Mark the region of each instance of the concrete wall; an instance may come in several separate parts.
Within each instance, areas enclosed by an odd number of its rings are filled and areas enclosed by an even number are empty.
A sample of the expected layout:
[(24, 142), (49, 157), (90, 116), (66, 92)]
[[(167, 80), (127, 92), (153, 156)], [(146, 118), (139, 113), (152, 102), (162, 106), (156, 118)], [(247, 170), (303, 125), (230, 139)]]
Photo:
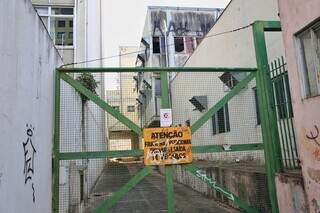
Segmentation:
[[(270, 205), (270, 200), (268, 196), (266, 173), (263, 168), (245, 164), (219, 165), (212, 163), (201, 162), (201, 161), (194, 162), (206, 176), (211, 178), (219, 183), (239, 197), (248, 204), (255, 207), (260, 212), (271, 212)], [(235, 208), (238, 208), (233, 202), (228, 199), (219, 192), (213, 190), (205, 183), (201, 181), (197, 177), (190, 173), (181, 166), (177, 166), (175, 171), (176, 181), (177, 181), (197, 191), (206, 196), (215, 200), (231, 206)]]
[(302, 175), (299, 173), (285, 173), (281, 174), (276, 175), (276, 185), (278, 197), (279, 211), (282, 212), (309, 212), (309, 207), (307, 203), (305, 187), (304, 186)]
[(286, 0), (279, 0), (279, 3), (281, 22), (283, 30), (283, 37), (289, 73), (289, 77), (291, 88), (293, 107), (295, 118), (294, 120), (296, 129), (298, 148), (301, 161), (302, 171), (305, 187), (307, 194), (307, 200), (310, 208), (310, 212), (320, 212), (320, 157), (319, 159), (320, 146), (312, 140), (309, 140), (306, 136), (312, 133), (318, 136), (315, 140), (317, 140), (319, 144), (320, 140), (315, 128), (320, 126), (320, 113), (319, 109), (320, 103), (320, 96), (305, 99), (303, 94), (300, 89), (301, 85), (300, 67), (297, 58), (298, 53), (296, 44), (297, 44), (294, 34), (301, 30), (313, 21), (320, 17), (320, 2), (317, 0), (311, 0), (307, 1), (297, 0), (290, 1)]
[[(19, 212), (51, 212), (51, 156), (53, 132), (53, 115), (54, 69), (63, 63), (45, 28), (36, 13), (30, 1), (6, 0), (0, 0), (0, 60), (1, 68), (0, 91), (0, 128), (1, 136), (0, 163), (0, 212), (14, 213)], [(26, 168), (34, 169), (25, 171)], [(25, 162), (31, 157), (31, 161)], [(34, 150), (31, 145), (32, 140)]]

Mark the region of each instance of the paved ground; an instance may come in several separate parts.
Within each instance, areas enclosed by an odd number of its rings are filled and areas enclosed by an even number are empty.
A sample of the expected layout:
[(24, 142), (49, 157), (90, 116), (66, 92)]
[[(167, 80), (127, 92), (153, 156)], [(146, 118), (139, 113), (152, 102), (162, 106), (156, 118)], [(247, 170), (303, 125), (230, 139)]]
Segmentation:
[[(156, 171), (154, 171), (149, 175), (133, 189), (120, 200), (109, 212), (116, 213), (154, 213), (167, 212), (165, 190), (165, 178)], [(105, 168), (94, 189), (89, 199), (85, 212), (94, 212), (94, 209), (104, 200), (109, 197), (122, 186), (142, 168), (142, 164), (129, 164), (109, 163)], [(174, 189), (175, 195), (176, 212), (181, 213), (211, 213), (215, 212), (218, 213), (235, 212), (234, 210), (226, 209), (211, 199), (205, 197), (188, 187), (181, 184), (175, 183)]]

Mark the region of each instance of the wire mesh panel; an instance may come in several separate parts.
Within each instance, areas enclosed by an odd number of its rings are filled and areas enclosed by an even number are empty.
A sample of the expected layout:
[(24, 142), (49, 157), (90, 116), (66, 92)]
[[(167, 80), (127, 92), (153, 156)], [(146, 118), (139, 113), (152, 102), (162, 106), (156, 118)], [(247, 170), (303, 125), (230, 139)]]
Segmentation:
[[(192, 137), (192, 146), (198, 146), (219, 145), (226, 151), (233, 151), (231, 145), (253, 144), (262, 143), (261, 130), (257, 120), (256, 102), (256, 98), (254, 94), (255, 82), (252, 81), (242, 89), (229, 101), (219, 107), (202, 126), (195, 131)], [(179, 73), (171, 83), (171, 88), (173, 119), (174, 125), (193, 125), (201, 118), (243, 79), (247, 76), (246, 73), (237, 74), (223, 73)], [(199, 154), (194, 155), (196, 159), (224, 162), (235, 162), (250, 161), (260, 165), (264, 165), (264, 160), (263, 151), (251, 151), (233, 152), (227, 152)]]

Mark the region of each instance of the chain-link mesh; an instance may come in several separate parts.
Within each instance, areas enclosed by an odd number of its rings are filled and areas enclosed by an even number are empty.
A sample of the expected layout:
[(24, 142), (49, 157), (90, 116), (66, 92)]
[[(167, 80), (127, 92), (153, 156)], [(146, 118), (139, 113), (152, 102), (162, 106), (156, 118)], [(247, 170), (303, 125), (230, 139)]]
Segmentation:
[[(202, 147), (215, 145), (223, 150), (193, 153), (193, 164), (208, 176), (245, 202), (263, 212), (270, 211), (264, 163), (264, 154), (262, 149), (234, 151), (232, 145), (261, 144), (262, 140), (260, 124), (257, 116), (258, 110), (255, 80), (252, 80), (205, 122), (192, 136), (192, 147)], [(62, 81), (61, 96), (60, 139), (60, 153), (102, 151), (111, 151), (143, 149), (143, 138), (112, 116), (104, 111), (101, 107), (89, 100), (84, 102), (79, 94), (73, 87)], [(119, 157), (60, 161), (59, 206), (59, 212), (92, 212), (113, 195), (143, 168), (143, 159), (139, 157), (120, 156)], [(213, 106), (247, 77), (249, 73), (205, 72), (182, 72), (170, 75), (169, 85), (173, 119), (173, 126), (192, 126), (207, 113), (209, 109)], [(107, 79), (105, 88), (99, 86), (96, 90), (98, 96), (140, 128), (160, 127), (161, 86), (159, 73), (150, 72), (146, 73), (118, 73), (112, 75), (117, 84), (109, 87)], [(182, 166), (175, 166), (174, 179), (174, 191), (175, 207), (178, 212), (236, 212), (240, 209), (236, 204), (228, 199), (220, 192), (213, 190), (199, 178), (189, 172)], [(108, 212), (167, 212), (165, 176), (162, 167), (154, 167), (153, 171), (115, 204)], [(104, 80), (109, 78), (109, 74), (94, 74), (96, 80), (103, 83)], [(74, 80), (81, 74), (73, 74)]]

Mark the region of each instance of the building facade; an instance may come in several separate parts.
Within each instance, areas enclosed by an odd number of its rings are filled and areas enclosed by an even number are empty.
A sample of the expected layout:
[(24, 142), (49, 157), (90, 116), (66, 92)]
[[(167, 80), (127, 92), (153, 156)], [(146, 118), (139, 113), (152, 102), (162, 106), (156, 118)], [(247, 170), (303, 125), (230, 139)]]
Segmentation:
[[(146, 67), (170, 67), (183, 66), (186, 61), (200, 43), (203, 38), (212, 27), (222, 11), (220, 8), (211, 9), (199, 8), (153, 7), (149, 7), (143, 31), (140, 48), (141, 52), (138, 56), (136, 65)], [(140, 118), (142, 122), (142, 126), (159, 126), (160, 94), (161, 96), (160, 85), (160, 77), (159, 73), (141, 73), (136, 77), (139, 92), (140, 114)], [(175, 73), (170, 73), (170, 79), (174, 79)]]
[(279, 201), (280, 211), (289, 211), (306, 196), (307, 201), (304, 208), (301, 212), (320, 212), (320, 138), (319, 134), (320, 122), (320, 43), (320, 2), (316, 0), (304, 1), (295, 0), (297, 1), (279, 0), (280, 16), (283, 34), (283, 38), (289, 73), (289, 77), (291, 88), (293, 107), (293, 111), (295, 116), (294, 123), (296, 127), (296, 132), (298, 144), (298, 149), (301, 162), (304, 189), (306, 193), (301, 192), (295, 196), (295, 199), (291, 197), (292, 191), (285, 185), (281, 187), (281, 183), (284, 183), (283, 178), (279, 177), (278, 182), (278, 189), (279, 193), (284, 195)]
[[(103, 19), (101, 11), (104, 6), (102, 2), (98, 0), (87, 1), (71, 0), (32, 0), (32, 4), (40, 17), (52, 40), (62, 57), (64, 66), (83, 67), (102, 67), (102, 61), (100, 60), (89, 62), (93, 59), (101, 58), (104, 51), (102, 47), (103, 27)], [(77, 92), (67, 84), (63, 82), (61, 86), (61, 129), (65, 129), (60, 134), (60, 152), (69, 152), (104, 151), (107, 149), (107, 141), (105, 126), (106, 113), (100, 108), (90, 101), (83, 103), (81, 98)], [(90, 196), (90, 192), (104, 168), (106, 161), (103, 159), (92, 159), (88, 160), (78, 160), (62, 161), (60, 165), (60, 169), (59, 212), (77, 212), (83, 210)], [(101, 74), (94, 74), (94, 79), (98, 82), (97, 95), (104, 99), (104, 76)], [(76, 79), (82, 74), (74, 74)]]
[[(108, 104), (109, 104), (119, 111), (128, 118), (135, 123), (139, 124), (138, 110), (137, 106), (138, 106), (137, 102), (138, 94), (136, 88), (136, 84), (134, 78), (136, 75), (136, 73), (131, 72), (120, 72), (118, 74), (117, 81), (118, 85), (116, 90), (106, 90), (106, 99)], [(128, 150), (135, 149), (139, 148), (139, 140), (138, 136), (127, 127), (120, 122), (112, 116), (107, 116), (107, 128), (109, 139), (108, 150)], [(140, 48), (132, 46), (130, 47), (125, 46), (121, 46), (119, 49), (120, 59), (119, 63), (119, 67), (135, 67), (136, 56), (135, 52), (137, 52)]]

